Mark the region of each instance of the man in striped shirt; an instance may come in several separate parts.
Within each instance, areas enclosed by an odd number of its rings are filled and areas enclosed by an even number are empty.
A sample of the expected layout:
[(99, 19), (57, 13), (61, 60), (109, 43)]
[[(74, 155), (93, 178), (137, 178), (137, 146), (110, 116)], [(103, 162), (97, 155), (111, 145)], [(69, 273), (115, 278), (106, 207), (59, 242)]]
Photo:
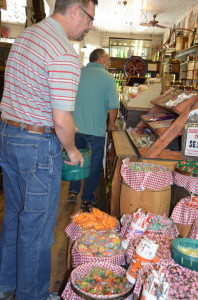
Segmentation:
[(48, 293), (50, 278), (50, 252), (53, 241), (53, 230), (55, 225), (60, 191), (62, 159), (62, 148), (66, 150), (70, 160), (69, 164), (74, 165), (80, 163), (82, 167), (84, 161), (82, 156), (75, 146), (74, 137), (76, 129), (72, 116), (72, 112), (75, 107), (75, 99), (79, 82), (80, 68), (78, 56), (69, 41), (70, 38), (78, 40), (82, 40), (88, 31), (92, 28), (97, 0), (56, 0), (54, 12), (52, 16), (24, 30), (18, 37), (12, 47), (6, 64), (4, 91), (1, 106), (2, 114), (0, 124), (0, 164), (3, 170), (4, 204), (4, 217), (0, 242), (0, 299), (12, 299), (12, 295), (15, 294), (15, 300), (35, 300), (60, 299), (59, 297)]

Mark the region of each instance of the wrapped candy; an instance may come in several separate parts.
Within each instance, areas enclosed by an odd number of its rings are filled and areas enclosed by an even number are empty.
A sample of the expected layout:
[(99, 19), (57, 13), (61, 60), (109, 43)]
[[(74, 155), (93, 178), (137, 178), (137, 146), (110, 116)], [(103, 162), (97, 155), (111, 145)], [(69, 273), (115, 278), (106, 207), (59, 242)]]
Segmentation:
[(165, 214), (163, 216), (159, 215), (156, 215), (152, 214), (150, 220), (148, 228), (148, 232), (150, 230), (165, 232), (165, 231), (169, 231), (173, 228), (174, 224), (173, 220), (168, 218), (167, 218)]
[(93, 230), (89, 230), (91, 231), (86, 232), (78, 239), (77, 243), (77, 247), (80, 252), (86, 255), (93, 256), (111, 256), (120, 254), (122, 252), (121, 239), (119, 235), (115, 232), (111, 231), (112, 232), (98, 234), (98, 232)]
[(120, 294), (124, 292), (125, 290), (129, 289), (131, 285), (128, 282), (125, 275), (120, 275), (116, 274), (111, 270), (110, 270), (101, 267), (95, 268), (94, 268), (86, 273), (84, 277), (75, 281), (75, 283), (78, 288), (87, 293), (95, 295), (105, 295), (107, 296)]
[(154, 268), (149, 275), (148, 275), (144, 284), (143, 289), (142, 295), (140, 300), (164, 300), (168, 299), (169, 287), (169, 285), (165, 278), (165, 272), (164, 274), (163, 269), (160, 265), (159, 267), (156, 271)]
[(198, 249), (193, 249), (189, 247), (184, 247), (180, 245), (179, 244), (178, 251), (186, 255), (191, 256), (197, 258), (198, 258)]
[(132, 237), (143, 234), (143, 233), (147, 228), (149, 223), (150, 215), (151, 214), (145, 214), (140, 210), (142, 209), (138, 209), (138, 211), (133, 214), (133, 218), (131, 223), (128, 228), (128, 229), (125, 234), (122, 241), (122, 247), (126, 250), (128, 246)]

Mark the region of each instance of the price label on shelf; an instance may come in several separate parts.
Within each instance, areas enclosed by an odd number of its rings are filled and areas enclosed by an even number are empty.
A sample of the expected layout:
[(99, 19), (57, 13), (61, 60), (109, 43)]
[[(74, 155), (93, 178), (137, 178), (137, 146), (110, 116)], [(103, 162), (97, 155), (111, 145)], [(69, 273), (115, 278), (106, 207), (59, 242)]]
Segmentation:
[(186, 146), (185, 151), (185, 155), (188, 156), (197, 156), (198, 158), (198, 128), (194, 127), (189, 127), (187, 133)]

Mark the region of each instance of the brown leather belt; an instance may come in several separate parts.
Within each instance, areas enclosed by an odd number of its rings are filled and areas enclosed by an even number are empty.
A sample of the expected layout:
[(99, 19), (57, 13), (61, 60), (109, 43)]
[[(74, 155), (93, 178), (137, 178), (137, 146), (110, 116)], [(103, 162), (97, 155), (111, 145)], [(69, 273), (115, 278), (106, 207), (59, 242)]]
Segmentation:
[(29, 131), (29, 132), (36, 133), (50, 133), (54, 134), (56, 133), (54, 128), (50, 127), (44, 127), (36, 126), (24, 123), (22, 123), (15, 121), (3, 119), (0, 120), (4, 122), (7, 124), (18, 128), (22, 128)]

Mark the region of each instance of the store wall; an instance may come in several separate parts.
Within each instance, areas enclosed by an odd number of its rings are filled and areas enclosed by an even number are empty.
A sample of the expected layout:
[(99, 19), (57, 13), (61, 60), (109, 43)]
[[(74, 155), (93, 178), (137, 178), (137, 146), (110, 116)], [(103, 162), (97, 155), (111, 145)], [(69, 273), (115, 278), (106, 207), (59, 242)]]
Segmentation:
[[(197, 28), (197, 32), (198, 30), (198, 4), (197, 4), (184, 14), (180, 19), (176, 20), (175, 25), (176, 28), (182, 28), (191, 29)], [(163, 38), (163, 42), (164, 44), (167, 40), (169, 36), (170, 30), (168, 30), (164, 33)]]
[(138, 34), (118, 34), (102, 33), (101, 42), (101, 46), (105, 48), (108, 47), (109, 47), (109, 37), (121, 38), (138, 39), (147, 39), (152, 41), (152, 49), (154, 49), (158, 47), (158, 46), (162, 44), (162, 36), (160, 35), (154, 35), (146, 34), (148, 35)]

